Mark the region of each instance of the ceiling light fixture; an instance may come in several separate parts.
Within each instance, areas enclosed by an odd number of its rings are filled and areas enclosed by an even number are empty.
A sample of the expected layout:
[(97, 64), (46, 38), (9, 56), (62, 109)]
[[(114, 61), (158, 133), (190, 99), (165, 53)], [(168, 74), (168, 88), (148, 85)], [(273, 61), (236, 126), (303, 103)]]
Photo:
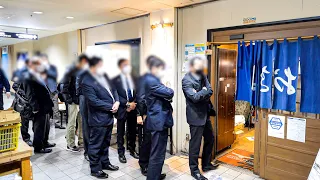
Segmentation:
[(36, 11), (32, 13), (36, 14), (43, 14), (43, 12), (38, 11)]
[(74, 19), (74, 17), (70, 16), (65, 17), (68, 19)]
[(0, 9), (5, 8), (2, 6), (0, 6)]

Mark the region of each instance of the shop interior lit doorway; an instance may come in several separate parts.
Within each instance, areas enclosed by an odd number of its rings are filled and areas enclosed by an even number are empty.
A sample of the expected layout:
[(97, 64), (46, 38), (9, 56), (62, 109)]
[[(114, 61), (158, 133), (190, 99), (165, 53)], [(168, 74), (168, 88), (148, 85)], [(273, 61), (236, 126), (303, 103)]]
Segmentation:
[(253, 170), (254, 144), (254, 109), (251, 108), (249, 103), (242, 101), (235, 101), (235, 97), (237, 76), (236, 70), (237, 62), (237, 47), (236, 43), (231, 45), (223, 45), (217, 46), (216, 53), (218, 71), (217, 86), (217, 105), (218, 115), (216, 121), (216, 138), (217, 136), (216, 145), (216, 159), (220, 162), (250, 170)]

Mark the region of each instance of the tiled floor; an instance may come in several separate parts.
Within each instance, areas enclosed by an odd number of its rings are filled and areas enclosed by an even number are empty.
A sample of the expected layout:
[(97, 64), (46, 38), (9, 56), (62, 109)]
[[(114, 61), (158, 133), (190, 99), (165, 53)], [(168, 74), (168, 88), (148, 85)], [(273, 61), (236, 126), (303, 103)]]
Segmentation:
[[(95, 179), (90, 174), (89, 163), (83, 158), (83, 152), (77, 153), (73, 153), (65, 150), (66, 148), (66, 143), (65, 136), (66, 130), (55, 129), (55, 137), (49, 141), (57, 143), (57, 145), (50, 154), (37, 154), (32, 156), (31, 159), (33, 170), (34, 180), (70, 180), (74, 179), (79, 180), (86, 180)], [(141, 175), (138, 163), (138, 160), (134, 159), (128, 154), (126, 154), (129, 163), (123, 164), (119, 163), (116, 149), (110, 148), (110, 156), (111, 163), (120, 167), (120, 170), (115, 172), (107, 172), (109, 175), (109, 180), (117, 179), (118, 180), (145, 180), (146, 178)], [(167, 180), (192, 180), (188, 164), (188, 157), (180, 155), (172, 156), (167, 153), (165, 164), (162, 172), (167, 173)], [(212, 180), (215, 175), (221, 176), (223, 180), (260, 180), (260, 178), (249, 171), (239, 168), (227, 165), (222, 165), (217, 169), (205, 174), (205, 176)], [(13, 98), (8, 99), (4, 98), (5, 107), (9, 107)], [(32, 137), (33, 135), (31, 126), (30, 125), (29, 131)]]
[[(53, 153), (42, 155), (39, 154), (33, 155), (31, 159), (33, 168), (34, 180), (69, 180), (71, 179), (84, 180), (95, 179), (90, 174), (89, 164), (83, 157), (83, 152), (77, 153), (73, 153), (65, 150), (66, 146), (65, 137), (65, 130), (56, 129), (56, 139), (50, 141), (57, 143), (57, 147), (53, 148)], [(120, 167), (120, 170), (115, 172), (107, 171), (109, 175), (108, 179), (127, 180), (132, 180), (134, 179), (141, 180), (147, 179), (141, 175), (138, 163), (138, 161), (127, 154), (128, 163), (124, 164), (119, 163), (116, 149), (110, 147), (110, 157), (111, 163)], [(192, 180), (188, 164), (188, 160), (186, 156), (172, 156), (168, 154), (162, 171), (167, 174), (167, 180), (173, 179), (182, 180)], [(234, 167), (225, 165), (221, 165), (217, 170), (205, 174), (209, 179), (213, 179), (213, 175), (220, 175), (223, 180), (230, 180), (234, 179), (239, 180), (258, 180), (259, 178), (248, 171)]]

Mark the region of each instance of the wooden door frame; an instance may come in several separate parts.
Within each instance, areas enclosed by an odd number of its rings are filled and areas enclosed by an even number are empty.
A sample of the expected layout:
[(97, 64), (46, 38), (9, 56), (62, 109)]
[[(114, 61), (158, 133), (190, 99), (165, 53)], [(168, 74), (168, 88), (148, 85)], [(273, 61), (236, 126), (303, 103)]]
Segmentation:
[[(285, 30), (286, 28), (299, 27), (300, 24), (305, 25), (310, 28), (314, 27), (319, 26), (320, 20), (320, 16), (315, 17), (303, 18), (289, 20), (269, 22), (249, 25), (238, 26), (222, 28), (212, 29), (207, 29), (207, 42), (236, 42), (239, 40), (230, 40), (229, 36), (233, 34), (245, 34), (251, 31), (251, 32), (255, 30), (258, 32), (265, 31), (265, 29), (274, 30)], [(218, 82), (219, 68), (217, 45), (209, 45), (208, 49), (212, 49), (213, 55), (207, 56), (209, 68), (208, 70), (209, 74), (209, 79), (214, 91), (214, 94), (211, 98), (213, 104), (216, 107), (218, 106), (218, 94), (219, 84)], [(255, 158), (254, 165), (254, 173), (260, 174), (260, 161), (264, 159), (260, 155), (261, 144), (255, 143), (255, 150), (254, 154)], [(217, 116), (211, 118), (211, 122), (213, 126), (215, 138), (215, 146), (213, 150), (213, 158), (216, 158), (217, 152), (217, 126), (218, 108), (216, 108)], [(255, 131), (255, 142), (261, 142), (261, 134), (265, 140), (264, 132)], [(218, 33), (222, 36), (219, 38), (215, 38), (214, 33)], [(256, 40), (251, 38), (256, 38), (251, 36), (242, 40)], [(260, 121), (255, 125), (258, 127), (263, 126)], [(264, 172), (261, 173), (264, 174)]]

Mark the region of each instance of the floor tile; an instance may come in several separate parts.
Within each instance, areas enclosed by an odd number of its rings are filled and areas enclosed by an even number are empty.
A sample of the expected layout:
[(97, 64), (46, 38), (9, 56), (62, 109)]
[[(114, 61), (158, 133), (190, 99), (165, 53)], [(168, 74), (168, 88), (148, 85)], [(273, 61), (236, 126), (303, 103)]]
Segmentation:
[(235, 179), (238, 180), (254, 180), (255, 178), (255, 177), (247, 175), (248, 174), (241, 174)]
[(46, 173), (51, 179), (55, 179), (62, 178), (62, 177), (67, 176), (67, 175), (58, 169), (56, 170), (47, 170), (43, 172)]
[(65, 174), (69, 175), (70, 174), (72, 174), (77, 172), (81, 172), (80, 171), (77, 167), (73, 167), (68, 169), (62, 170)]
[(136, 179), (128, 175), (124, 175), (116, 179), (119, 180), (132, 180)]
[(110, 177), (115, 178), (115, 179), (120, 177), (126, 174), (124, 173), (123, 172), (119, 170), (120, 171), (116, 171), (109, 174)]
[(48, 176), (43, 172), (39, 172), (41, 173), (34, 173), (33, 175), (33, 179), (36, 180), (52, 180), (48, 177), (50, 176)]
[(131, 172), (127, 174), (134, 178), (138, 178), (139, 177), (144, 175), (142, 175), (140, 170), (133, 170), (135, 171), (131, 171)]
[(75, 172), (77, 173), (69, 174), (68, 175), (69, 177), (74, 180), (81, 178), (87, 175), (82, 172)]
[(184, 174), (180, 176), (179, 175), (178, 180), (193, 180), (193, 177), (187, 174)]
[(228, 170), (223, 174), (228, 174), (235, 177), (239, 176), (241, 173), (237, 171), (230, 169)]
[(229, 174), (224, 173), (219, 176), (221, 176), (223, 180), (232, 180), (236, 178), (236, 177), (233, 176)]

